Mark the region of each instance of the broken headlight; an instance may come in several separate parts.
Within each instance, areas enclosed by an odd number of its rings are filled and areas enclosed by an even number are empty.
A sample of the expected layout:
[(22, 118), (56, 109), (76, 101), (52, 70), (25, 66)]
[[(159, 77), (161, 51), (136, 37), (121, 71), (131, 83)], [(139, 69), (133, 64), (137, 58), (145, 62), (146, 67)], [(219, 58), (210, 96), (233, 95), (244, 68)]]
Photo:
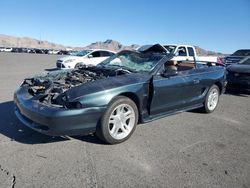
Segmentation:
[(83, 108), (83, 106), (80, 102), (76, 102), (75, 106), (78, 110), (79, 109)]
[(68, 100), (68, 96), (64, 94), (62, 97), (62, 100), (65, 105), (68, 109), (79, 109), (83, 108), (83, 104), (77, 101), (78, 102), (69, 102)]
[(69, 109), (82, 109), (83, 108), (83, 104), (82, 104), (79, 102), (66, 102), (65, 106)]

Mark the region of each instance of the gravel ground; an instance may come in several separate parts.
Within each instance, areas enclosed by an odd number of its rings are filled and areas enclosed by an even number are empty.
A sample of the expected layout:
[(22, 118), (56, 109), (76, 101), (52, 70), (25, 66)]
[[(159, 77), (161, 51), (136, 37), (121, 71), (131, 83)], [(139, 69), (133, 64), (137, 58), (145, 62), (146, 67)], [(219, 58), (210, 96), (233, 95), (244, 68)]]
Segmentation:
[(147, 124), (139, 125), (131, 138), (124, 143), (117, 145), (105, 145), (93, 136), (63, 137), (51, 137), (40, 134), (22, 125), (15, 116), (13, 110), (13, 92), (21, 82), (23, 78), (55, 67), (55, 60), (61, 56), (49, 55), (21, 54), (0, 53), (0, 154), (0, 187), (18, 187), (22, 188), (37, 187), (125, 187), (191, 187), (215, 187), (250, 188), (250, 103), (249, 92), (238, 92), (228, 93), (221, 96), (220, 103), (215, 112), (211, 114), (202, 114), (195, 112), (187, 112), (164, 118)]

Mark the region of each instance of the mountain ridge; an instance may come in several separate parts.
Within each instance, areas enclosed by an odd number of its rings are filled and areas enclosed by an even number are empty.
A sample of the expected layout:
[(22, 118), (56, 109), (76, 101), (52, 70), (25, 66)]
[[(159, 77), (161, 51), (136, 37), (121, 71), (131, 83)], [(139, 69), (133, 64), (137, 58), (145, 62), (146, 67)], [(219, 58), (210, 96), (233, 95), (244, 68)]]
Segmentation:
[[(40, 40), (29, 37), (18, 37), (2, 34), (0, 34), (0, 47), (23, 47), (27, 48), (56, 49), (65, 49), (69, 48), (77, 50), (85, 49), (89, 48), (94, 49), (100, 48), (98, 49), (106, 49), (118, 52), (118, 51), (123, 50), (132, 50), (137, 48), (141, 45), (136, 44), (128, 45), (124, 45), (117, 41), (112, 39), (108, 39), (105, 41), (100, 41), (94, 42), (86, 46), (80, 47), (76, 47), (68, 46), (51, 42), (50, 42), (46, 40)], [(198, 55), (203, 56), (201, 55), (217, 56), (221, 56), (225, 55), (223, 53), (206, 50), (197, 46), (195, 46)]]

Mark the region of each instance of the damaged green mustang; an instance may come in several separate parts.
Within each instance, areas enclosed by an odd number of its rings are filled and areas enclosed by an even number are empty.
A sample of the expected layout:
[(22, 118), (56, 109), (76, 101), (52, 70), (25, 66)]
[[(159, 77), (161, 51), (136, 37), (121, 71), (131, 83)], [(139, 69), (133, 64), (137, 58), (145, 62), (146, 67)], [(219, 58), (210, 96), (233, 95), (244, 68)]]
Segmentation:
[(15, 114), (22, 123), (31, 128), (41, 133), (54, 136), (73, 135), (81, 135), (94, 133), (101, 139), (107, 143), (112, 144), (120, 143), (128, 139), (134, 131), (138, 123), (145, 123), (175, 113), (199, 108), (208, 113), (213, 112), (217, 106), (219, 100), (219, 96), (223, 93), (226, 84), (225, 69), (222, 65), (213, 64), (208, 62), (181, 62), (171, 61), (173, 55), (168, 53), (146, 52), (139, 52), (126, 50), (118, 53), (102, 62), (98, 65), (94, 67), (80, 67), (71, 71), (57, 71), (48, 73), (25, 79), (14, 95), (15, 109)]

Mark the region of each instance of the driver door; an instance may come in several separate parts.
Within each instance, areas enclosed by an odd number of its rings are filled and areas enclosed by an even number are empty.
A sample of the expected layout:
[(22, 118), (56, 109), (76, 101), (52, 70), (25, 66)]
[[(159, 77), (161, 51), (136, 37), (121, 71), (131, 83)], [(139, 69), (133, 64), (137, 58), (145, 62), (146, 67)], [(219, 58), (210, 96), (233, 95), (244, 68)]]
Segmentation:
[(153, 82), (153, 86), (154, 90), (152, 100), (150, 111), (151, 116), (158, 115), (162, 115), (168, 112), (174, 111), (176, 110), (184, 107), (185, 101), (183, 97), (183, 92), (189, 92), (187, 91), (183, 91), (183, 88), (185, 88), (185, 79), (178, 75), (178, 74), (167, 77), (166, 77), (159, 74), (155, 76), (154, 77)]
[(151, 106), (151, 115), (160, 115), (165, 113), (169, 113), (183, 109), (201, 103), (202, 95), (205, 89), (202, 83), (202, 76), (203, 78), (202, 70), (196, 69), (189, 65), (182, 63), (182, 65), (178, 65), (178, 71), (173, 72), (168, 74), (162, 75), (164, 74), (158, 74), (154, 77), (153, 82), (154, 93), (153, 94)]

